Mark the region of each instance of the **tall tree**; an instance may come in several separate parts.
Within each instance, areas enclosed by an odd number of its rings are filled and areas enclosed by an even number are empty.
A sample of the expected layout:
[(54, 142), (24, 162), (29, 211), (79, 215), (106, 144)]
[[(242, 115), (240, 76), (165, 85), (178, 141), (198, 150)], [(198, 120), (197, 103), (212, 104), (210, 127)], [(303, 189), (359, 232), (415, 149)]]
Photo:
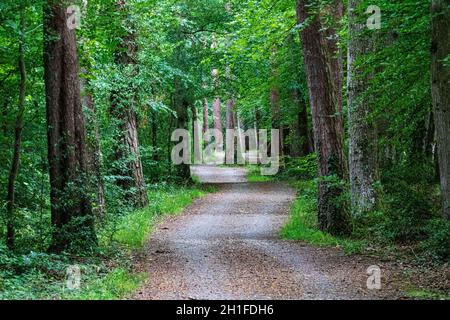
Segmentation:
[(290, 86), (289, 95), (292, 103), (298, 114), (292, 118), (291, 133), (290, 156), (295, 157), (302, 157), (312, 152), (312, 146), (310, 142), (310, 129), (308, 113), (308, 100), (302, 88), (306, 87), (306, 77), (303, 63), (299, 63), (304, 59), (295, 40), (294, 34), (290, 34), (286, 41), (286, 48), (288, 51), (289, 60), (288, 69), (289, 75), (292, 74), (292, 70), (298, 70), (292, 78)]
[(226, 128), (229, 129), (234, 129), (234, 109), (235, 103), (233, 99), (229, 99), (227, 102), (227, 107), (226, 112), (227, 110), (226, 117)]
[(291, 157), (300, 157), (305, 156), (313, 151), (310, 145), (310, 142), (308, 122), (307, 101), (302, 98), (300, 90), (296, 88), (292, 90), (292, 98), (296, 106), (298, 106), (298, 112), (297, 116), (293, 125), (293, 130), (292, 134), (293, 136), (291, 150)]
[[(88, 167), (92, 177), (91, 179), (94, 191), (96, 195), (95, 207), (94, 210), (98, 218), (103, 218), (105, 214), (106, 206), (104, 181), (101, 168), (101, 159), (102, 155), (100, 147), (100, 134), (99, 125), (97, 121), (98, 114), (89, 85), (89, 81), (82, 78), (80, 80), (82, 95), (81, 99), (82, 105), (88, 113), (86, 118), (87, 136)], [(84, 75), (87, 76), (87, 71), (83, 71)]]
[(214, 100), (213, 105), (213, 109), (214, 125), (214, 129), (219, 130), (221, 133), (222, 131), (222, 122), (221, 105), (221, 101), (219, 97), (216, 97)]
[[(214, 129), (218, 130), (222, 133), (222, 123), (221, 104), (221, 100), (219, 96), (216, 96), (213, 102), (213, 117)], [(219, 74), (218, 69), (213, 69), (211, 74), (212, 74), (213, 81), (212, 79), (214, 91), (217, 92), (218, 90), (219, 84), (219, 80), (218, 76)]]
[[(342, 0), (331, 0), (320, 10), (320, 22), (323, 29), (322, 37), (324, 49), (324, 53), (326, 57), (328, 66), (331, 73), (334, 98), (339, 112), (336, 116), (338, 120), (343, 122), (343, 115), (342, 110), (344, 73), (343, 72), (343, 60), (342, 53), (338, 46), (339, 38), (337, 31), (340, 22), (343, 17), (344, 11), (344, 6)], [(343, 128), (343, 125), (339, 127)]]
[[(177, 117), (177, 129), (183, 129), (188, 130), (188, 126), (189, 116), (188, 112), (189, 108), (189, 102), (187, 98), (187, 94), (185, 85), (178, 76), (175, 79), (175, 90), (173, 99), (174, 107)], [(186, 181), (190, 181), (190, 168), (188, 164), (184, 163), (177, 166), (177, 173), (178, 177)]]
[(205, 96), (203, 104), (203, 133), (205, 133), (208, 131), (209, 127), (209, 107), (208, 100)]
[(69, 18), (66, 7), (74, 2), (61, 0), (47, 0), (44, 6), (44, 71), (46, 95), (48, 140), (48, 153), (51, 193), (51, 212), (54, 229), (50, 251), (59, 252), (70, 248), (76, 242), (83, 250), (96, 245), (96, 237), (94, 227), (94, 217), (89, 197), (86, 190), (87, 180), (87, 163), (84, 122), (80, 96), (80, 86), (78, 72), (78, 60), (75, 30), (68, 27), (67, 22)]
[(352, 211), (355, 216), (374, 209), (377, 202), (377, 194), (374, 184), (378, 178), (378, 167), (377, 136), (376, 127), (373, 121), (368, 118), (372, 111), (370, 98), (366, 94), (369, 79), (360, 65), (358, 65), (358, 61), (372, 51), (371, 38), (364, 34), (365, 21), (361, 5), (364, 2), (360, 0), (350, 0), (348, 9), (349, 29), (348, 58), (348, 77), (347, 81), (348, 99), (349, 157), (349, 170), (352, 204)]
[(314, 13), (311, 0), (297, 0), (297, 7), (298, 20), (302, 26), (301, 37), (308, 83), (314, 130), (315, 148), (318, 155), (319, 174), (318, 219), (321, 229), (334, 234), (345, 234), (349, 232), (349, 217), (345, 206), (341, 205), (338, 200), (344, 189), (335, 181), (331, 181), (328, 177), (335, 176), (339, 179), (344, 179), (346, 172), (345, 156), (343, 149), (343, 134), (342, 121), (336, 116), (340, 110), (333, 93), (333, 76), (327, 65), (327, 53), (326, 38), (321, 31), (322, 27), (318, 14)]
[(136, 89), (134, 88), (133, 79), (137, 74), (137, 53), (138, 49), (136, 39), (136, 32), (135, 27), (130, 19), (130, 10), (129, 5), (123, 0), (116, 0), (116, 8), (122, 19), (122, 26), (124, 34), (120, 40), (120, 44), (115, 55), (116, 64), (122, 72), (121, 81), (125, 82), (125, 87), (114, 91), (112, 95), (112, 103), (111, 110), (114, 117), (118, 120), (119, 128), (119, 143), (116, 155), (117, 160), (124, 163), (119, 165), (120, 170), (120, 174), (123, 178), (118, 182), (123, 189), (132, 193), (133, 201), (134, 206), (140, 208), (145, 207), (148, 203), (148, 198), (139, 147), (138, 127), (136, 99)]
[[(443, 213), (445, 218), (450, 219), (450, 67), (448, 64), (448, 59), (450, 52), (450, 0), (433, 0), (431, 5), (432, 21), (431, 71), (431, 78), (432, 98), (434, 107), (435, 123), (437, 142), (439, 165), (440, 177), (443, 202)], [(445, 63), (447, 58), (447, 66)]]
[(276, 59), (277, 49), (273, 48), (270, 61), (271, 65), (270, 96), (270, 102), (272, 117), (272, 129), (280, 129), (280, 150), (283, 156), (285, 148), (284, 144), (284, 129), (282, 128), (281, 113), (280, 91), (278, 83), (279, 79), (279, 72), (277, 63)]
[(6, 216), (7, 224), (7, 236), (6, 243), (9, 249), (13, 250), (15, 246), (15, 217), (14, 213), (15, 199), (15, 184), (19, 170), (20, 152), (21, 148), (22, 134), (24, 123), (25, 102), (27, 75), (25, 61), (25, 8), (23, 4), (20, 9), (19, 46), (19, 63), (18, 63), (20, 75), (19, 96), (18, 112), (16, 118), (14, 142), (13, 154), (11, 164), (8, 181), (7, 204), (7, 212)]

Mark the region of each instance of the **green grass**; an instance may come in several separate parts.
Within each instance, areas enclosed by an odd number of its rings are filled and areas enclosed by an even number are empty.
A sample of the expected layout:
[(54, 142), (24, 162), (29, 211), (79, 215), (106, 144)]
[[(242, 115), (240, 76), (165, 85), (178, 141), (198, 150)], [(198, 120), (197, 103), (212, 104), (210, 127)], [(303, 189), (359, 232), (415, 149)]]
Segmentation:
[(281, 237), (289, 240), (304, 241), (316, 246), (327, 246), (342, 247), (346, 254), (353, 254), (358, 253), (364, 250), (365, 246), (364, 242), (358, 240), (338, 238), (319, 230), (317, 220), (317, 188), (316, 183), (312, 180), (296, 182), (294, 185), (299, 191), (298, 197), (293, 204), (291, 208), (291, 216), (289, 221), (283, 228), (281, 232)]
[[(133, 260), (133, 253), (144, 245), (156, 223), (165, 216), (178, 214), (193, 201), (214, 189), (203, 189), (195, 186), (162, 186), (154, 187), (149, 190), (150, 205), (144, 209), (128, 213), (114, 219), (110, 222), (114, 231), (111, 236), (111, 226), (105, 226), (99, 230), (100, 253), (95, 255), (84, 257), (77, 257), (65, 255), (51, 255), (44, 253), (31, 253), (27, 255), (15, 255), (10, 253), (4, 248), (0, 246), (0, 300), (9, 299), (13, 300), (24, 299), (28, 300), (33, 299), (109, 300), (122, 299), (131, 294), (137, 289), (145, 278), (145, 274), (136, 274), (132, 272)], [(81, 288), (77, 290), (68, 290), (66, 283), (66, 269), (72, 265), (80, 266), (81, 273)]]
[(93, 279), (85, 285), (83, 286), (81, 290), (67, 291), (62, 295), (61, 299), (80, 300), (114, 300), (121, 299), (132, 293), (138, 289), (141, 283), (145, 278), (145, 274), (133, 274), (123, 268), (117, 268), (112, 271), (102, 278)]
[(427, 300), (450, 300), (450, 295), (432, 291), (420, 289), (411, 289), (406, 292), (407, 297), (412, 299)]
[(117, 226), (118, 230), (114, 236), (114, 240), (118, 243), (134, 249), (141, 247), (145, 242), (153, 227), (160, 217), (167, 215), (172, 215), (180, 213), (184, 208), (192, 203), (196, 199), (205, 194), (205, 191), (201, 190), (196, 187), (190, 187), (178, 188), (171, 187), (163, 189), (158, 189), (154, 190), (149, 193), (150, 204), (147, 208), (134, 212), (123, 217)]

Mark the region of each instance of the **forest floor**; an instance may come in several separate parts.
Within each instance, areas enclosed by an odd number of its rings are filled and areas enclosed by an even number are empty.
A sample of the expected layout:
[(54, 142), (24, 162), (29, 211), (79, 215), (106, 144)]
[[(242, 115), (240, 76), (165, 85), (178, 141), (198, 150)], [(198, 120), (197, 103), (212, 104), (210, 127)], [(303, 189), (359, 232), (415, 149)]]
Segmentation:
[[(403, 298), (404, 278), (397, 264), (362, 255), (346, 256), (340, 248), (319, 248), (300, 242), (281, 240), (279, 236), (281, 228), (289, 220), (289, 209), (297, 193), (286, 184), (279, 182), (246, 183), (244, 168), (222, 168), (210, 166), (195, 166), (192, 171), (203, 183), (217, 183), (218, 191), (197, 200), (184, 211), (183, 215), (170, 217), (156, 228), (144, 249), (138, 254), (136, 271), (148, 274), (148, 279), (131, 298), (136, 299), (395, 299)], [(381, 290), (367, 290), (367, 268), (375, 264), (381, 268)]]

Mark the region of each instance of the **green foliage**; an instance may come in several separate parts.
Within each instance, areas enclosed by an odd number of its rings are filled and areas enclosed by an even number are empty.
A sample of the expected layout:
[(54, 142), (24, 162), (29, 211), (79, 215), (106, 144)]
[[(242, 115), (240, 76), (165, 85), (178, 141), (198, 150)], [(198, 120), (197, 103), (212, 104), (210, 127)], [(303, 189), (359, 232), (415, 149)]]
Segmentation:
[(436, 218), (427, 222), (423, 229), (423, 230), (426, 235), (426, 239), (421, 243), (420, 247), (425, 256), (429, 256), (434, 260), (439, 261), (450, 262), (450, 221)]
[[(133, 261), (129, 250), (141, 248), (147, 239), (155, 223), (165, 215), (178, 214), (195, 199), (214, 189), (201, 189), (197, 187), (177, 187), (169, 185), (154, 185), (149, 192), (151, 203), (148, 208), (137, 211), (131, 211), (108, 221), (98, 230), (100, 237), (100, 247), (97, 252), (82, 256), (65, 254), (55, 255), (32, 251), (23, 255), (9, 252), (0, 242), (0, 299), (74, 299), (89, 300), (120, 299), (135, 291), (144, 278), (142, 274), (135, 274), (130, 271)], [(67, 268), (74, 265), (79, 266), (81, 271), (81, 288), (77, 290), (70, 290), (66, 289)]]
[(294, 158), (288, 157), (286, 160), (286, 165), (284, 169), (280, 174), (280, 176), (285, 178), (297, 180), (307, 180), (314, 179), (317, 175), (318, 168), (317, 167), (317, 156), (314, 152), (304, 157)]
[[(39, 298), (119, 299), (136, 288), (141, 276), (129, 273), (129, 258), (122, 252), (141, 247), (158, 218), (168, 214), (175, 214), (205, 192), (195, 187), (180, 187), (176, 169), (170, 161), (170, 136), (178, 121), (174, 97), (182, 91), (192, 119), (194, 110), (199, 114), (203, 98), (233, 98), (242, 128), (271, 128), (275, 120), (271, 91), (279, 94), (279, 127), (292, 129), (298, 122), (299, 102), (310, 110), (308, 93), (294, 0), (191, 0), (180, 2), (164, 0), (127, 0), (127, 11), (117, 12), (114, 1), (90, 0), (82, 10), (82, 26), (77, 32), (84, 95), (90, 94), (96, 110), (85, 110), (88, 146), (100, 144), (100, 174), (104, 182), (106, 206), (104, 215), (95, 221), (101, 248), (91, 251), (92, 257), (78, 257), (86, 239), (72, 238), (73, 255), (46, 255), (51, 240), (52, 230), (50, 210), (44, 83), (42, 16), (42, 0), (21, 0), (20, 4), (26, 6), (25, 59), (28, 77), (20, 167), (16, 183), (15, 220), (17, 249), (13, 254), (3, 247), (6, 188), (11, 159), (20, 78), (17, 69), (19, 34), (19, 8), (17, 0), (1, 0), (0, 5), (0, 162), (0, 267), (0, 298)], [(450, 224), (440, 217), (441, 205), (436, 169), (430, 81), (431, 18), (428, 1), (404, 0), (376, 2), (382, 13), (382, 29), (375, 31), (364, 30), (360, 36), (371, 38), (373, 52), (364, 56), (358, 63), (369, 79), (366, 93), (371, 109), (366, 119), (377, 126), (380, 172), (377, 188), (380, 192), (380, 207), (352, 220), (353, 233), (351, 239), (334, 237), (318, 230), (317, 213), (317, 183), (324, 183), (340, 195), (330, 207), (338, 208), (349, 203), (347, 183), (334, 175), (317, 181), (317, 158), (315, 154), (300, 158), (283, 157), (284, 166), (277, 177), (262, 177), (257, 166), (250, 166), (248, 179), (252, 182), (264, 182), (279, 179), (294, 180), (300, 196), (292, 206), (292, 219), (282, 232), (284, 238), (307, 241), (315, 245), (341, 246), (349, 253), (361, 251), (367, 242), (383, 245), (409, 245), (419, 249), (420, 258), (446, 262), (449, 258)], [(124, 151), (120, 141), (123, 129), (116, 113), (128, 109), (137, 114), (141, 159), (146, 182), (150, 185), (150, 207), (135, 211), (131, 200), (134, 189), (125, 190), (118, 185), (127, 181), (131, 157), (118, 158), (118, 151)], [(75, 263), (81, 266), (87, 282), (81, 293), (63, 291), (66, 267)], [(131, 32), (135, 35), (134, 43), (139, 49), (135, 65), (122, 66), (116, 56), (125, 50), (122, 39)], [(326, 24), (337, 23), (341, 51), (345, 57), (348, 33), (346, 16), (338, 23), (325, 13), (321, 18)], [(358, 9), (361, 23), (368, 17), (363, 12), (373, 2), (366, 0)], [(220, 70), (218, 80), (214, 84), (210, 73), (213, 68)], [(286, 144), (291, 146), (297, 137), (291, 133), (286, 138)], [(118, 264), (117, 268), (107, 267), (109, 258)], [(323, 10), (330, 1), (319, 1)], [(95, 191), (90, 191), (95, 208)], [(117, 110), (110, 108), (114, 100)], [(426, 297), (420, 291), (416, 297)], [(449, 55), (443, 63), (449, 64)]]
[(247, 174), (247, 178), (248, 182), (255, 183), (262, 182), (266, 182), (273, 181), (274, 177), (272, 176), (267, 176), (261, 175), (261, 167), (256, 165), (249, 165), (251, 166), (247, 166), (248, 173)]
[(449, 300), (450, 298), (448, 294), (444, 294), (440, 292), (430, 291), (431, 290), (417, 289), (411, 289), (407, 291), (407, 296), (412, 299), (423, 300)]
[(433, 207), (434, 179), (435, 181), (433, 167), (421, 161), (417, 162), (407, 161), (400, 163), (388, 171), (386, 169), (382, 178), (384, 193), (383, 199), (387, 215), (384, 230), (384, 236), (398, 241), (419, 240), (424, 237), (423, 231), (423, 227), (429, 219), (433, 217), (435, 208)]
[(115, 300), (122, 299), (137, 290), (142, 282), (146, 277), (142, 274), (133, 274), (122, 268), (116, 268), (105, 276), (101, 278), (94, 278), (84, 287), (79, 291), (67, 291), (62, 295), (61, 299), (80, 300)]
[(129, 214), (119, 219), (116, 226), (116, 232), (112, 238), (115, 241), (130, 248), (140, 248), (146, 240), (149, 233), (159, 217), (169, 214), (177, 214), (194, 200), (205, 193), (197, 188), (177, 188), (169, 186), (164, 186), (155, 189), (150, 193), (151, 197), (151, 203), (149, 207)]
[(291, 208), (291, 216), (289, 222), (282, 228), (281, 236), (286, 239), (304, 241), (319, 246), (327, 246), (342, 247), (346, 254), (353, 254), (362, 252), (365, 248), (364, 241), (335, 237), (329, 234), (319, 230), (317, 218), (317, 181), (313, 180), (299, 181), (293, 184), (298, 190), (298, 197), (293, 204)]

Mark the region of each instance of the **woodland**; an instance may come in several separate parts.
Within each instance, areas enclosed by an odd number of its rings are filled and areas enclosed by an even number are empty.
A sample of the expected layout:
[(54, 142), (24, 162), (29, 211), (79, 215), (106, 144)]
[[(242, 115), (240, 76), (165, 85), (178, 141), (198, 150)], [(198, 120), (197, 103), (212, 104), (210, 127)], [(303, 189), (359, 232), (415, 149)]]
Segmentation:
[[(260, 176), (257, 165), (246, 164), (249, 182), (286, 181), (298, 190), (298, 198), (293, 204), (290, 224), (282, 230), (283, 237), (316, 245), (340, 246), (349, 254), (371, 251), (427, 266), (448, 267), (450, 255), (450, 0), (129, 0), (0, 0), (0, 241), (0, 299), (118, 299), (137, 288), (143, 276), (132, 272), (133, 253), (143, 246), (158, 217), (180, 212), (197, 198), (216, 191), (214, 187), (203, 185), (191, 177), (189, 165), (175, 165), (171, 160), (173, 130), (186, 129), (193, 133), (197, 123), (203, 133), (210, 129), (280, 129), (280, 170), (276, 176)], [(90, 284), (81, 291), (65, 290), (68, 267), (77, 264)]]

